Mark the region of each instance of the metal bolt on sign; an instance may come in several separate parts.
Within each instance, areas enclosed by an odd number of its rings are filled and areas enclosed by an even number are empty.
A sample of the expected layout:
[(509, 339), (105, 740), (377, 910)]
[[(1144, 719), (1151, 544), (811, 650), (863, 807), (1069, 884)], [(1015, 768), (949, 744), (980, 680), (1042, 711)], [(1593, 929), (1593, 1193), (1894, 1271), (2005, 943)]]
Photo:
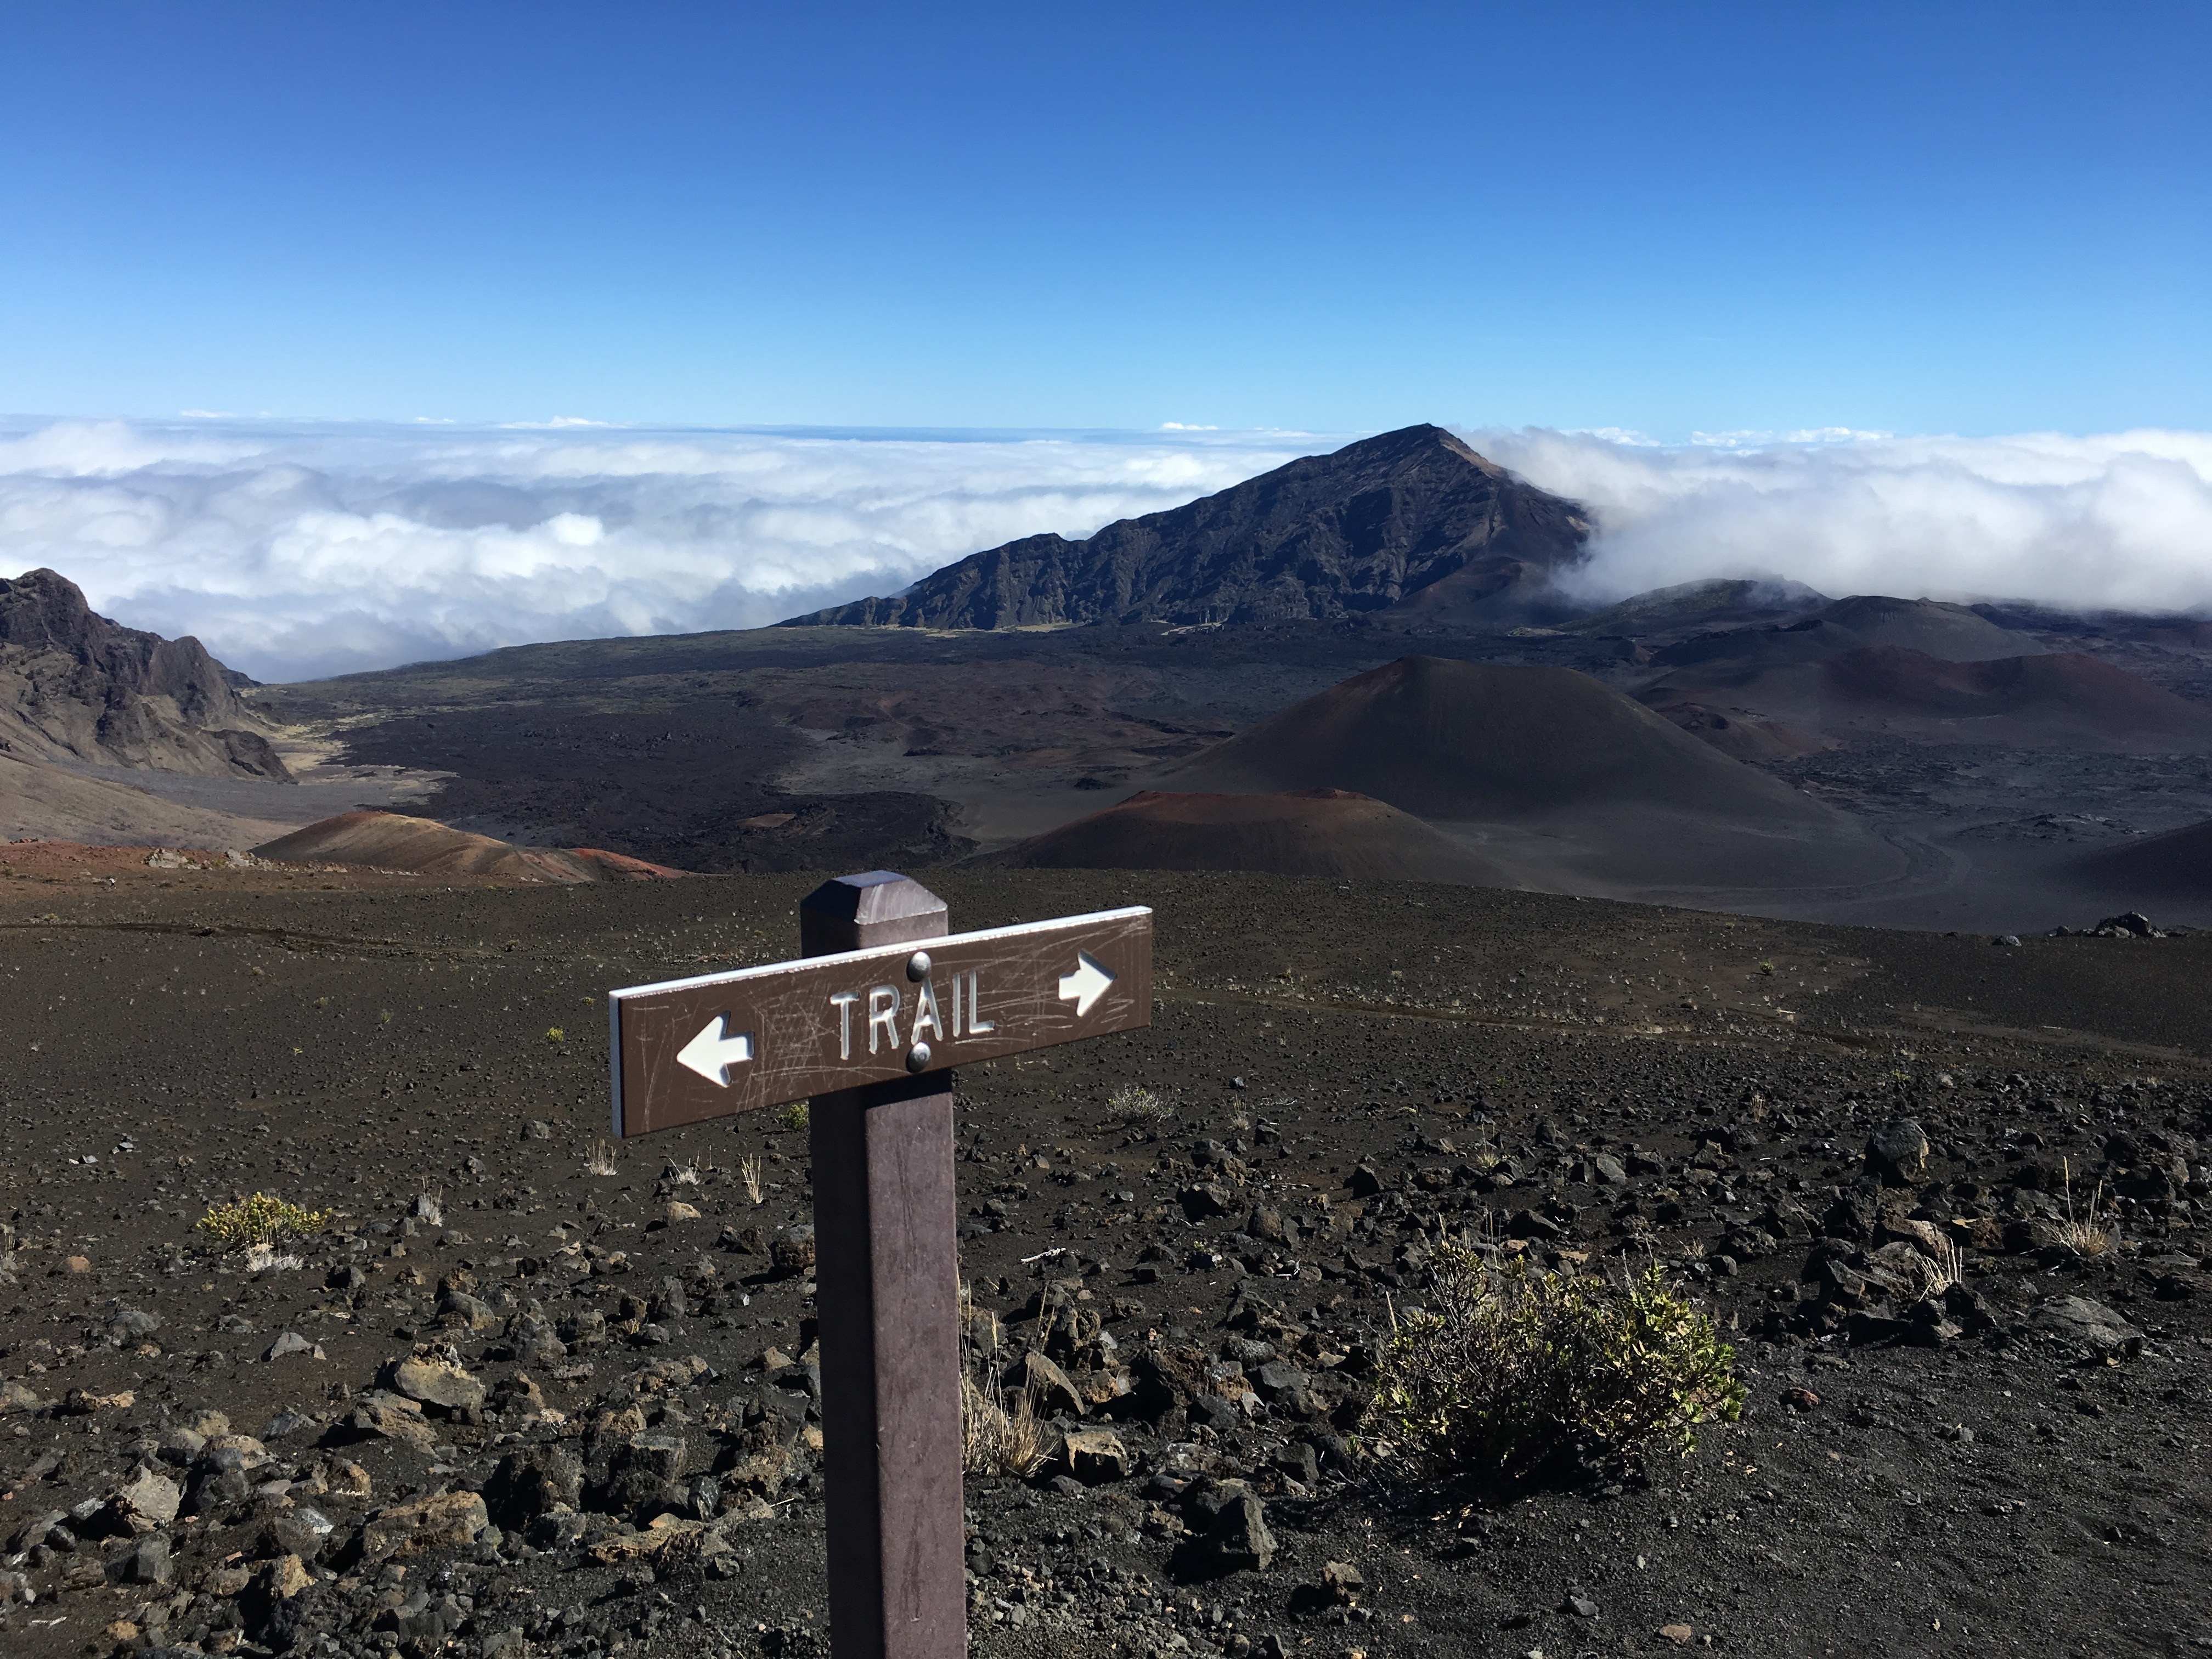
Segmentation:
[(611, 991), (610, 1003), (614, 1131), (623, 1138), (810, 1098), (832, 1650), (835, 1659), (957, 1659), (966, 1650), (951, 1066), (1149, 1025), (1152, 1003), (1152, 911), (1138, 907), (951, 935), (945, 902), (908, 877), (878, 871), (826, 882), (800, 904), (801, 960)]

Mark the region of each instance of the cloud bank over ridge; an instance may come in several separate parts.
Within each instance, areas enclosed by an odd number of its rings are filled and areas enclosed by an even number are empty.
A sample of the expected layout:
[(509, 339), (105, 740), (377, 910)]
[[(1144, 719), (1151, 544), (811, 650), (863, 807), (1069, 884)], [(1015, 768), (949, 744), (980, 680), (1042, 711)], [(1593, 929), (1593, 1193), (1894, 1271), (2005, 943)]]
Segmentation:
[(2153, 430), (2084, 437), (2041, 433), (1990, 438), (1904, 437), (1832, 429), (1810, 434), (1716, 434), (1682, 446), (1661, 446), (1632, 435), (1528, 429), (1467, 431), (1475, 447), (1543, 487), (1584, 502), (1601, 526), (1577, 587), (1599, 600), (1709, 577), (1783, 575), (1836, 596), (1873, 592), (1913, 598), (2026, 600), (2070, 609), (2212, 610), (2212, 434)]
[[(1172, 507), (1346, 437), (1203, 430), (1049, 437), (652, 431), (565, 422), (527, 428), (295, 425), (209, 419), (173, 423), (68, 421), (0, 427), (0, 575), (47, 564), (81, 583), (96, 607), (129, 625), (198, 636), (222, 659), (264, 679), (296, 678), (554, 639), (750, 626), (905, 584), (964, 554), (1042, 530), (1082, 537), (1115, 518)], [(1709, 576), (1784, 574), (1830, 592), (2024, 599), (2074, 607), (2212, 611), (2212, 434), (2187, 432), (1914, 439), (1850, 433), (1729, 434), (1667, 447), (1628, 434), (1462, 428), (1475, 447), (1543, 487), (1584, 501), (1601, 526), (1582, 584), (1593, 601)]]

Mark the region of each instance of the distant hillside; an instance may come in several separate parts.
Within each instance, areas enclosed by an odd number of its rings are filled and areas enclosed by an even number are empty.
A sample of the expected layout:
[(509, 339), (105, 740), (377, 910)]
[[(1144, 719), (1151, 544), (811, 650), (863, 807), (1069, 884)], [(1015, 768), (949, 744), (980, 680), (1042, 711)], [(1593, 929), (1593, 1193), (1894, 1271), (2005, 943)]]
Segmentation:
[(1928, 741), (1996, 744), (2010, 747), (2134, 752), (2212, 752), (2212, 711), (2087, 653), (2064, 653), (1958, 661), (1904, 647), (1863, 645), (1810, 663), (1719, 660), (1677, 670), (1638, 693), (1641, 701), (1676, 718), (1683, 708), (1723, 709), (1738, 720), (1776, 721), (1807, 736), (1871, 729)]
[(1505, 666), (1415, 655), (1355, 677), (1201, 754), (1170, 776), (1178, 787), (1257, 792), (1328, 787), (1357, 790), (1431, 820), (1495, 819), (1563, 811), (1664, 805), (1737, 821), (1824, 819), (1826, 811), (1787, 785), (1726, 757), (1643, 707), (1582, 673), (1565, 669)]
[(313, 823), (252, 849), (258, 856), (286, 862), (359, 864), (380, 868), (451, 876), (484, 876), (523, 881), (550, 881), (568, 884), (611, 880), (675, 879), (686, 872), (595, 848), (552, 849), (520, 848), (493, 838), (457, 830), (436, 821), (397, 813), (366, 811), (343, 814)]
[(262, 720), (237, 697), (230, 674), (192, 637), (173, 640), (123, 627), (92, 611), (79, 587), (52, 569), (35, 569), (14, 580), (0, 579), (0, 751), (26, 761), (69, 760), (201, 775), (289, 780), (290, 774), (262, 732)]
[(1320, 620), (1395, 608), (1446, 617), (1502, 613), (1545, 589), (1554, 571), (1580, 561), (1589, 527), (1578, 506), (1522, 483), (1437, 426), (1418, 425), (1363, 441), (1328, 455), (1308, 457), (1182, 507), (1111, 524), (1083, 542), (1040, 534), (969, 556), (925, 578), (902, 597), (869, 599), (794, 619), (783, 625), (879, 625), (954, 629), (1158, 620), (1178, 624)]
[(1715, 629), (1796, 617), (1832, 603), (1826, 596), (1803, 584), (1781, 578), (1711, 579), (1647, 591), (1585, 616), (1559, 624), (1562, 632), (1590, 635), (1656, 634), (1692, 628)]
[(1881, 596), (1856, 596), (1830, 603), (1811, 616), (1785, 625), (1746, 628), (1701, 635), (1656, 650), (1651, 659), (1656, 667), (1678, 667), (1722, 663), (1760, 665), (1824, 662), (1850, 650), (1863, 647), (1900, 647), (1947, 661), (1967, 662), (2037, 655), (2045, 648), (2031, 635), (2002, 628), (1966, 607), (1929, 600), (1910, 600)]

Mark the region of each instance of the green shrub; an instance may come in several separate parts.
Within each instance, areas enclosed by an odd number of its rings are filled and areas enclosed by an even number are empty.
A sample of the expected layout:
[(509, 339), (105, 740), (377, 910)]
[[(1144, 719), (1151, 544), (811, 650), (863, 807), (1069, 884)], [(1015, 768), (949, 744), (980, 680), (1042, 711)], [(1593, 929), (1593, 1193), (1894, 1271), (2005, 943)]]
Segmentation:
[(1170, 1115), (1169, 1108), (1152, 1090), (1130, 1084), (1116, 1091), (1109, 1098), (1108, 1104), (1112, 1121), (1131, 1127), (1153, 1127), (1164, 1121)]
[(782, 1128), (793, 1131), (804, 1131), (809, 1127), (810, 1117), (808, 1103), (802, 1101), (787, 1105), (777, 1115), (776, 1121)]
[(1464, 1477), (1504, 1482), (1565, 1460), (1636, 1462), (1654, 1448), (1686, 1454), (1702, 1422), (1739, 1419), (1745, 1394), (1735, 1373), (1735, 1352), (1656, 1262), (1618, 1279), (1543, 1273), (1519, 1256), (1496, 1266), (1471, 1252), (1445, 1246), (1431, 1259), (1432, 1306), (1396, 1317), (1363, 1426), (1361, 1452), (1385, 1473), (1418, 1482)]
[(196, 1225), (226, 1249), (240, 1249), (272, 1243), (283, 1237), (304, 1237), (321, 1232), (330, 1219), (331, 1212), (313, 1212), (278, 1198), (257, 1192), (251, 1195), (211, 1207)]

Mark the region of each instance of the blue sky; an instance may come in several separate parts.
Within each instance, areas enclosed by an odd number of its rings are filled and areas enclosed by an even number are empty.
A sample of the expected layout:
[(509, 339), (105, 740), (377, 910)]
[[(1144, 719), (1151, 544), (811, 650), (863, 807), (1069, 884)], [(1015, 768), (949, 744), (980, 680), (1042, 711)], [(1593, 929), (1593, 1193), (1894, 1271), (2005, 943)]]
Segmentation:
[(195, 409), (286, 416), (1139, 429), (1171, 422), (1346, 433), (1415, 421), (1691, 432), (1826, 427), (1976, 434), (2212, 427), (2212, 100), (2203, 92), (2212, 7), (2116, 4), (912, 7), (87, 3), (0, 12), (0, 408), (26, 414), (162, 416)]

